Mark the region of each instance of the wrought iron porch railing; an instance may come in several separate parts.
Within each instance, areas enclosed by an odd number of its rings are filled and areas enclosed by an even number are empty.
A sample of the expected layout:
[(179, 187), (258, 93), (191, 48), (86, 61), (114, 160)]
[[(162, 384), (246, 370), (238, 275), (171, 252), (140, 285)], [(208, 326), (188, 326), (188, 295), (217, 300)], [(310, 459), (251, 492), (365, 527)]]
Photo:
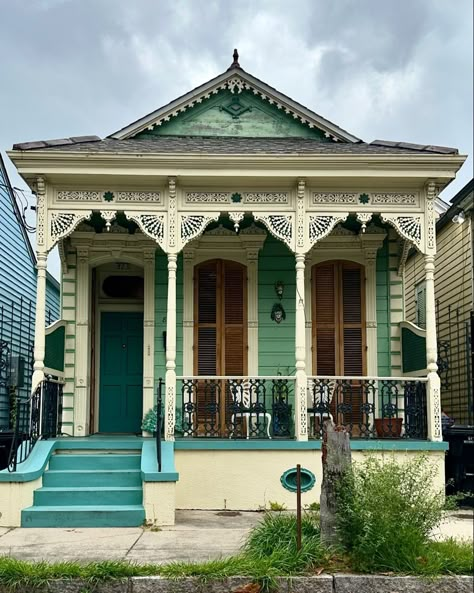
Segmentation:
[(308, 378), (307, 397), (308, 427), (310, 438), (322, 438), (325, 420), (330, 419), (337, 425), (344, 426), (352, 438), (394, 438), (427, 439), (426, 379), (415, 378), (377, 377), (342, 377), (314, 376)]
[(261, 377), (194, 376), (192, 377), (178, 377), (178, 382), (177, 421), (176, 432), (183, 437), (206, 437), (210, 438), (253, 439), (292, 438), (294, 432), (293, 411), (294, 377), (273, 376)]
[(41, 383), (29, 398), (15, 397), (12, 402), (12, 407), (10, 412), (14, 429), (11, 447), (8, 462), (8, 468), (10, 472), (16, 472), (18, 464), (24, 462), (30, 454), (38, 440), (57, 437), (61, 432), (63, 383), (49, 378)]

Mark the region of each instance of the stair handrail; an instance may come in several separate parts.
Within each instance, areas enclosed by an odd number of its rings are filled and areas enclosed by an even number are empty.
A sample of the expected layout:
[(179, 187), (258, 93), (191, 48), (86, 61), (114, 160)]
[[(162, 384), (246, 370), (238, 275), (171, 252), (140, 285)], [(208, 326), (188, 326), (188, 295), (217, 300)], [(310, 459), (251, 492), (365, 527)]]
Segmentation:
[(62, 409), (63, 381), (53, 378), (49, 376), (41, 382), (27, 399), (17, 396), (13, 398), (14, 431), (8, 459), (8, 471), (12, 473), (16, 472), (18, 464), (26, 461), (38, 440), (58, 437), (61, 433), (62, 417)]
[(163, 379), (159, 377), (157, 394), (156, 417), (156, 442), (157, 460), (158, 472), (161, 472), (162, 466), (162, 452), (161, 447), (163, 419), (162, 410), (162, 395)]

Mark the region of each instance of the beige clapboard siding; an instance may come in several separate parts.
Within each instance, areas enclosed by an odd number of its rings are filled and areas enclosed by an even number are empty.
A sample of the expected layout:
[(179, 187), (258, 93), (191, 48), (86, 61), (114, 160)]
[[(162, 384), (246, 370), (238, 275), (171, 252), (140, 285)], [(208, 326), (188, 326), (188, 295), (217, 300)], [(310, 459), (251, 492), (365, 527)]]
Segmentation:
[[(450, 342), (449, 361), (449, 373), (440, 373), (442, 381), (442, 403), (443, 411), (455, 418), (459, 424), (467, 423), (467, 401), (468, 385), (465, 323), (470, 319), (473, 303), (472, 218), (468, 219), (461, 225), (449, 222), (437, 235), (437, 253), (435, 261), (435, 294), (437, 302), (438, 342)], [(423, 256), (418, 254), (409, 259), (406, 265), (404, 276), (405, 284), (405, 302), (406, 318), (414, 323), (416, 317), (415, 286), (424, 279), (424, 267)]]

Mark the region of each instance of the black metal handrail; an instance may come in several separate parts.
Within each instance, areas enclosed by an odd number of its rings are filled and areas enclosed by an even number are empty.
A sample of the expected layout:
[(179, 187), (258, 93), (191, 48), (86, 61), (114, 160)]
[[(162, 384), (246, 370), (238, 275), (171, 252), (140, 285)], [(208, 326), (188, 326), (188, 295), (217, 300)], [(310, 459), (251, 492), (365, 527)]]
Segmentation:
[(8, 471), (13, 472), (17, 471), (17, 466), (28, 458), (38, 440), (43, 439), (54, 438), (61, 434), (62, 420), (62, 405), (63, 383), (49, 378), (41, 382), (29, 398), (17, 397), (13, 398), (11, 414), (13, 419), (13, 436), (8, 461)]
[(157, 460), (158, 472), (161, 472), (162, 466), (162, 447), (161, 449), (162, 433), (163, 420), (162, 409), (162, 397), (163, 379), (159, 377), (158, 386), (157, 396), (156, 415), (156, 440)]

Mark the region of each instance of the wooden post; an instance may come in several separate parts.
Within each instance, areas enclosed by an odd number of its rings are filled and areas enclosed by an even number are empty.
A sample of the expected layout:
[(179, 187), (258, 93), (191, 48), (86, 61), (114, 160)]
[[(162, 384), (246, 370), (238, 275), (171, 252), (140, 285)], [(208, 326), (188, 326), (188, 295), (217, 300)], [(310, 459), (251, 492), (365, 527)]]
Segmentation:
[(339, 543), (339, 539), (336, 529), (336, 517), (338, 501), (336, 495), (338, 483), (345, 472), (350, 468), (351, 462), (351, 456), (349, 434), (345, 429), (339, 430), (335, 427), (331, 420), (324, 421), (324, 430), (322, 452), (322, 461), (323, 477), (321, 490), (320, 513), (321, 541), (328, 545), (333, 545)]
[(296, 480), (297, 492), (296, 490), (297, 498), (297, 551), (301, 551), (301, 465), (297, 463), (296, 469), (297, 468)]

